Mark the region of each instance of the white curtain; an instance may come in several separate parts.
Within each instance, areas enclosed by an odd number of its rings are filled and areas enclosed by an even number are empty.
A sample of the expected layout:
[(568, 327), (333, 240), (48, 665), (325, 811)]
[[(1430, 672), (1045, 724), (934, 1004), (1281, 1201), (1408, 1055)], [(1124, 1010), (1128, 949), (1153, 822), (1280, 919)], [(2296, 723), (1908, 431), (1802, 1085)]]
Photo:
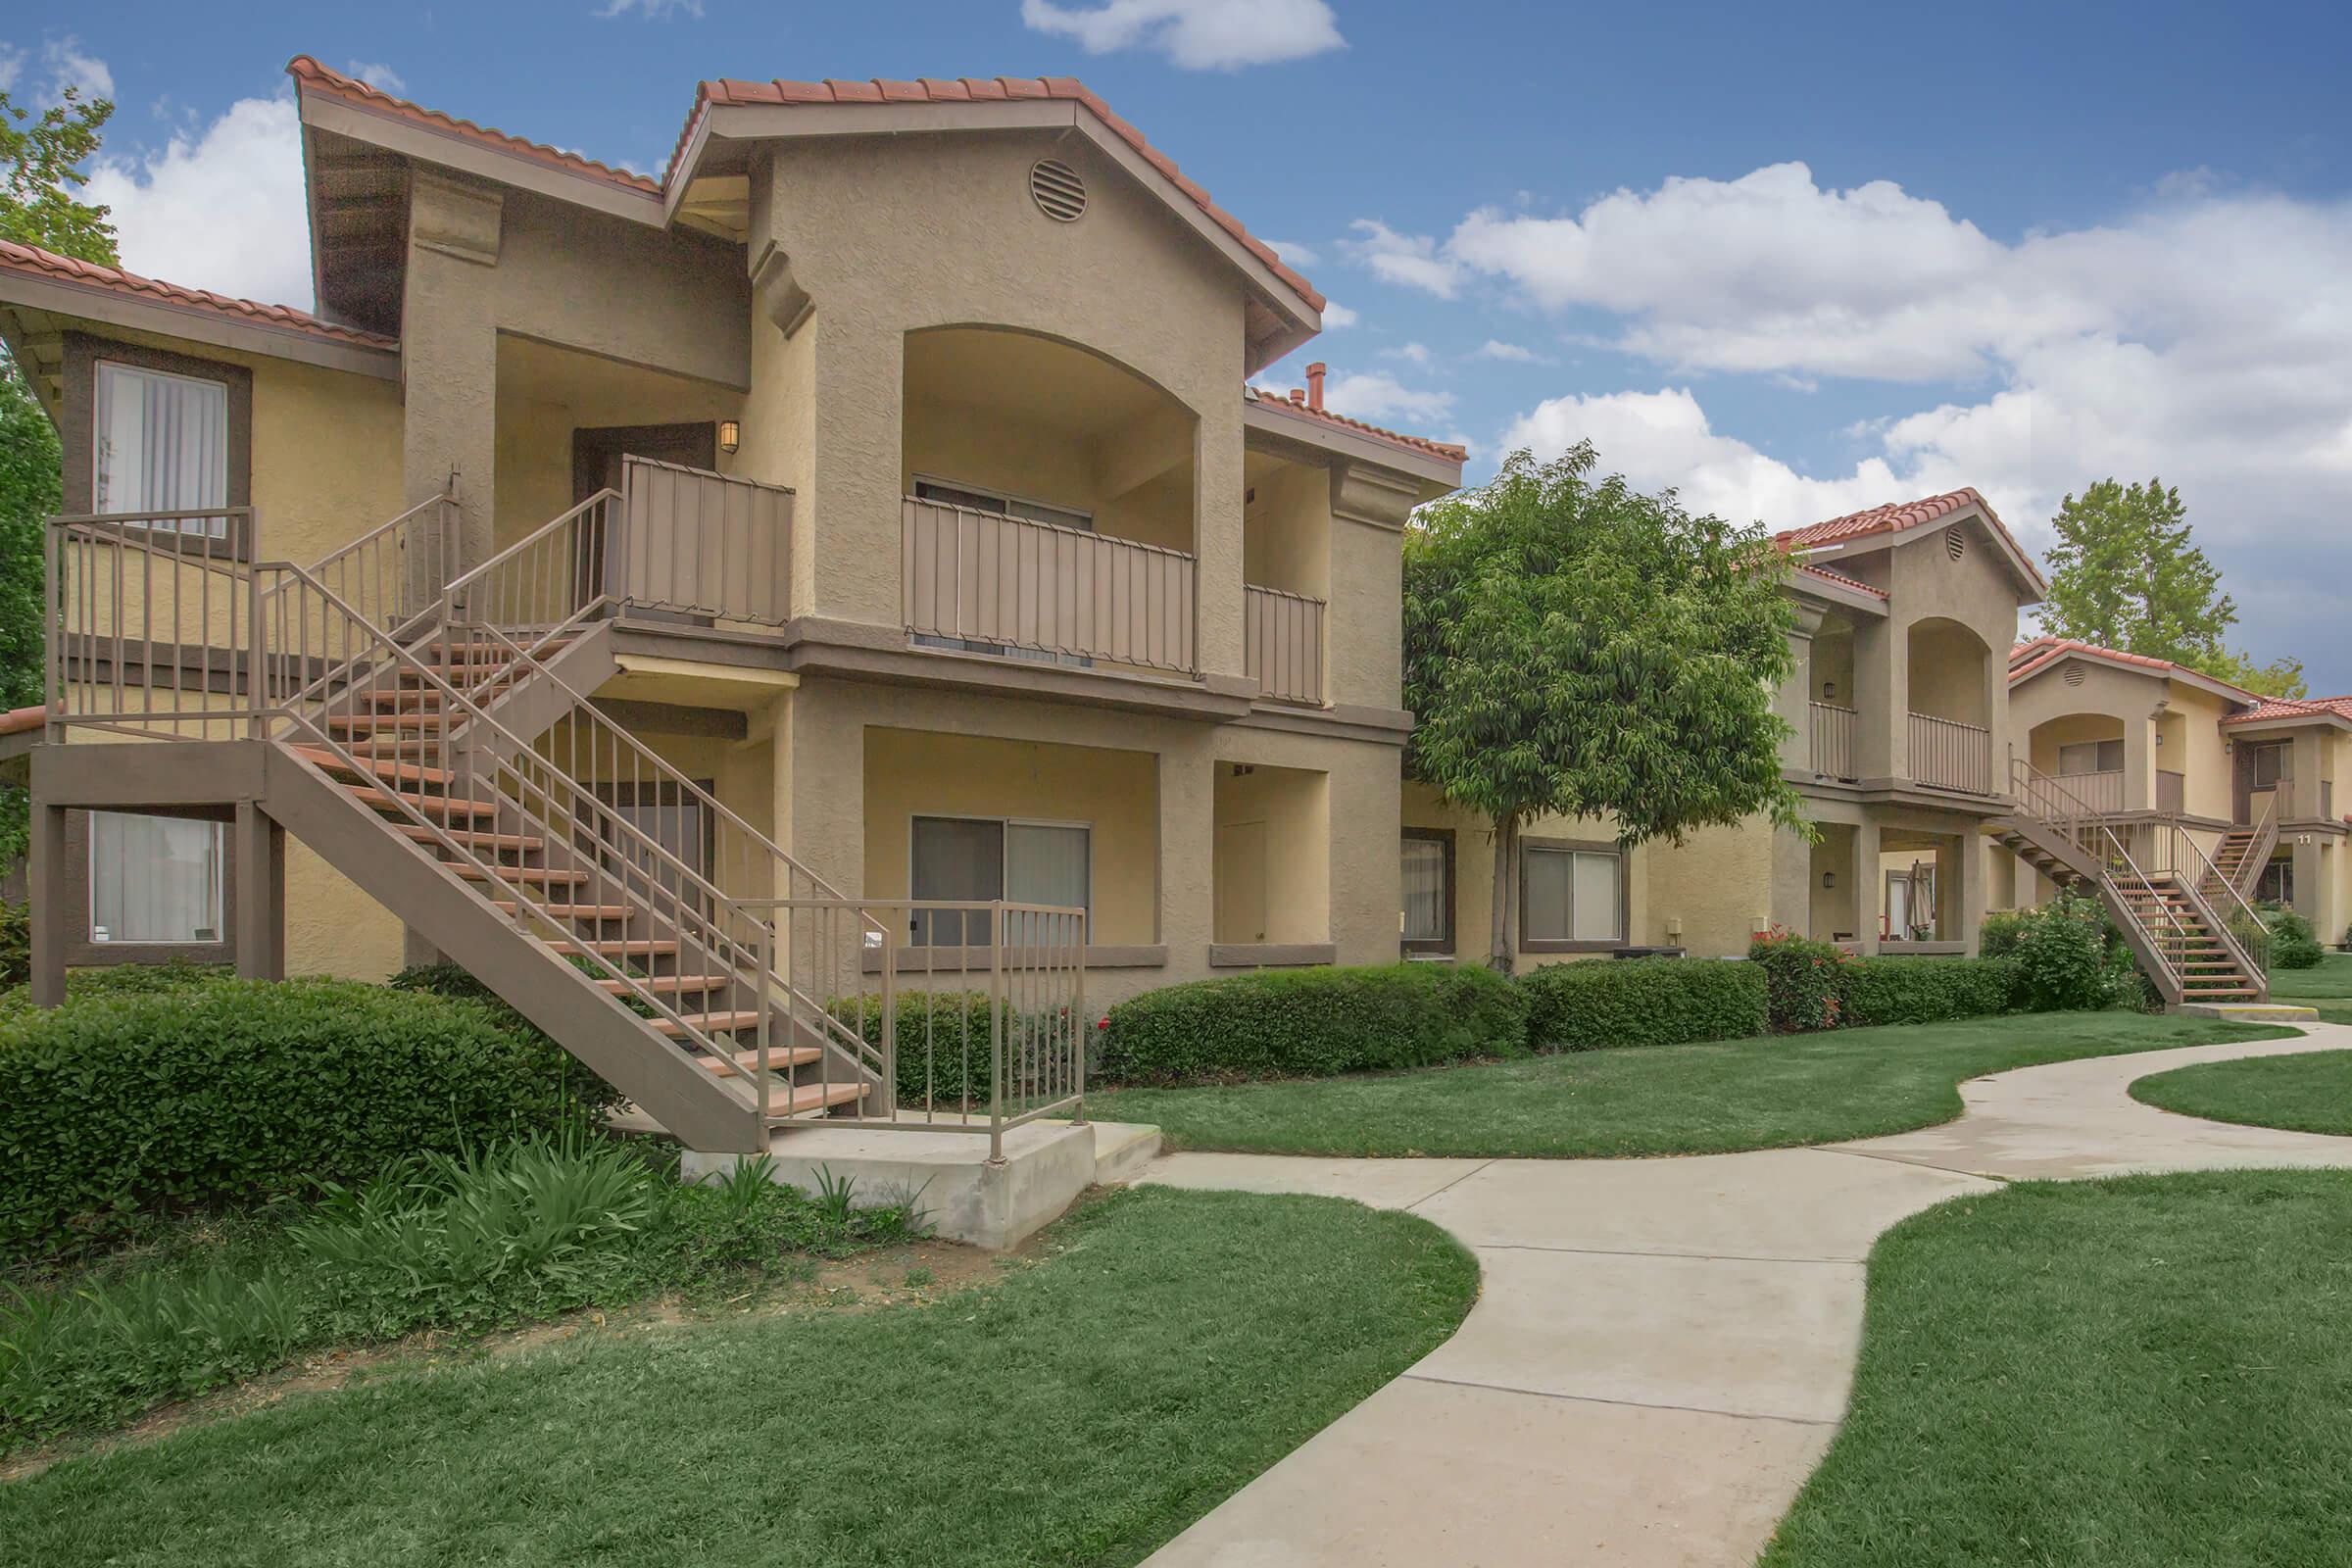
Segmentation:
[(1611, 853), (1530, 848), (1524, 853), (1523, 869), (1526, 913), (1524, 939), (1544, 941), (1565, 940), (1614, 942), (1623, 938), (1619, 857)]
[[(992, 820), (917, 816), (913, 819), (911, 835), (910, 896), (915, 899), (963, 902), (996, 900), (1004, 895), (1004, 823)], [(988, 914), (977, 911), (928, 911), (917, 914), (910, 937), (917, 946), (956, 946), (993, 941)]]
[(1090, 908), (1089, 835), (1088, 828), (1012, 824), (1006, 827), (1004, 896), (1010, 902)]
[[(227, 505), (227, 398), (224, 384), (100, 361), (96, 368), (95, 403), (94, 508), (99, 513), (155, 514)], [(225, 534), (225, 516), (177, 523), (183, 531)]]
[(221, 823), (95, 811), (90, 813), (90, 917), (92, 941), (115, 943), (194, 943), (221, 941), (224, 834)]
[(1577, 941), (1617, 941), (1622, 935), (1619, 903), (1620, 888), (1619, 859), (1614, 855), (1580, 852), (1574, 856), (1574, 930)]
[(1524, 922), (1523, 940), (1555, 941), (1568, 939), (1572, 931), (1571, 854), (1555, 850), (1530, 848), (1524, 852), (1522, 864)]
[(1407, 941), (1441, 941), (1446, 937), (1445, 883), (1445, 844), (1429, 839), (1408, 838), (1400, 841), (1402, 893), (1404, 921), (1402, 935)]

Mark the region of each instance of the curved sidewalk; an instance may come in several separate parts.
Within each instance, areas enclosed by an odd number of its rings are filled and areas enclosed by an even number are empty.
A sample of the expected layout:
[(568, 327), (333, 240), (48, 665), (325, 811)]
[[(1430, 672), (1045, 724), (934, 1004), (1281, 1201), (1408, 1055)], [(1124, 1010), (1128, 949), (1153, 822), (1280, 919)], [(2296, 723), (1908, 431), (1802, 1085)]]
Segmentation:
[(1154, 1568), (1508, 1568), (1518, 1564), (1715, 1568), (1748, 1564), (1828, 1446), (1842, 1411), (1861, 1337), (1865, 1256), (1883, 1229), (1948, 1197), (1997, 1190), (1998, 1181), (2240, 1166), (2352, 1165), (2352, 1140), (2220, 1124), (2172, 1115), (2129, 1099), (2130, 1082), (2181, 1064), (2352, 1047), (2352, 1026), (2317, 1025), (2303, 1038), (2135, 1054), (2023, 1069), (1962, 1084), (1964, 1116), (1942, 1127), (1838, 1146), (1732, 1154), (1616, 1160), (1374, 1160), (1174, 1153), (1138, 1179), (1174, 1186), (1330, 1195), (1413, 1212), (1444, 1226), (1476, 1251), (1484, 1272), (1481, 1299), (1454, 1338), (1259, 1477), (1150, 1559)]

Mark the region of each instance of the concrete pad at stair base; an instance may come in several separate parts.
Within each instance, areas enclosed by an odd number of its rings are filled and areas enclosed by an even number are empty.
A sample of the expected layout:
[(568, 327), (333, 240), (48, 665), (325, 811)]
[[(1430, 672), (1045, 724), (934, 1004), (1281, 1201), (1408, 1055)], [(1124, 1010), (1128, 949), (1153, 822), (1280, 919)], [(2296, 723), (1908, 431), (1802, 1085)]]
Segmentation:
[(1354, 1200), (1374, 1208), (1407, 1208), (1421, 1202), (1489, 1162), (1479, 1159), (1410, 1158), (1379, 1159), (1189, 1152), (1172, 1154), (1155, 1163), (1146, 1180), (1152, 1184), (1199, 1189), (1335, 1197)]
[[(991, 1164), (985, 1132), (898, 1130), (819, 1123), (779, 1129), (770, 1140), (774, 1181), (812, 1192), (825, 1180), (854, 1182), (852, 1202), (881, 1202), (907, 1195), (937, 1235), (993, 1250), (1009, 1249), (1062, 1214), (1082, 1192), (1100, 1179), (1119, 1180), (1157, 1153), (1157, 1129), (1120, 1124), (1074, 1125), (1065, 1121), (1038, 1121), (1006, 1132), (1002, 1164)], [(690, 1181), (732, 1169), (745, 1155), (688, 1152), (682, 1156), (681, 1175)], [(1099, 1147), (1118, 1175), (1099, 1178)]]
[(1749, 1562), (1831, 1439), (1828, 1426), (1561, 1398), (1425, 1381), (1410, 1375), (1387, 1386), (1148, 1559), (1149, 1568), (1697, 1568)]
[(1922, 1169), (1885, 1169), (1886, 1162), (1809, 1149), (1720, 1155), (1614, 1160), (1494, 1160), (1413, 1209), (1476, 1249), (1500, 1246), (1764, 1259), (1862, 1261), (1886, 1225), (1947, 1198), (1989, 1189), (1989, 1184), (1968, 1176)]
[(2199, 1004), (2182, 1004), (2177, 1010), (2182, 1014), (2230, 1019), (2242, 1022), (2304, 1024), (2319, 1022), (2320, 1015), (2316, 1007), (2289, 1003)]
[(1457, 1334), (1412, 1369), (1413, 1376), (1545, 1395), (1801, 1421), (1834, 1422), (1842, 1412), (1864, 1319), (1864, 1266), (1858, 1263), (1771, 1261), (1489, 1248), (1481, 1250), (1482, 1286), (1476, 1308)]

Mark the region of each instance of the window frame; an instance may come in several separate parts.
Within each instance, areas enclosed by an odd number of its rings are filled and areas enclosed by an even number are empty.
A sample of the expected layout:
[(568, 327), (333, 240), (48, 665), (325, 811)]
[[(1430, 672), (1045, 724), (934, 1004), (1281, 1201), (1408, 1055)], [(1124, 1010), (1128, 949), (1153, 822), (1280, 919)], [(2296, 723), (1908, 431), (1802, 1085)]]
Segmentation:
[[(1535, 954), (1599, 953), (1618, 951), (1630, 945), (1630, 855), (1617, 842), (1523, 837), (1519, 841), (1517, 906), (1520, 953)], [(1602, 855), (1616, 858), (1618, 869), (1617, 935), (1610, 939), (1541, 939), (1532, 937), (1527, 903), (1527, 858), (1531, 852)]]
[[(927, 485), (996, 501), (1005, 508), (1002, 514), (1009, 518), (1091, 533), (1099, 533), (1094, 513), (1089, 510), (1064, 506), (1036, 497), (1000, 490), (995, 487), (962, 481), (940, 474), (912, 471), (909, 487), (916, 500), (935, 505), (955, 507), (963, 503), (923, 496), (920, 491)], [(1010, 510), (1016, 505), (1036, 508), (1057, 514), (1054, 518), (1028, 516)], [(1081, 519), (1074, 522), (1060, 519)]]
[[(2289, 740), (2247, 741), (2248, 755), (2247, 769), (2248, 789), (2253, 792), (2271, 791), (2293, 780), (2293, 742)], [(2273, 779), (2267, 782), (2260, 780), (2261, 762), (2267, 757), (2278, 758), (2278, 767)]]
[[(78, 332), (66, 332), (61, 339), (63, 363), (60, 433), (63, 453), (61, 498), (64, 515), (89, 515), (95, 511), (97, 364), (106, 362), (137, 369), (224, 384), (227, 396), (226, 512), (237, 513), (252, 507), (253, 371), (245, 365), (203, 358)], [(127, 537), (157, 536), (160, 548), (187, 549), (186, 539), (209, 540), (229, 559), (248, 563), (255, 558), (253, 529), (232, 515), (226, 537), (166, 529), (124, 528)]]
[[(908, 812), (906, 832), (906, 884), (909, 900), (914, 899), (916, 823), (925, 820), (990, 823), (1000, 827), (1000, 899), (1006, 903), (1024, 902), (1004, 899), (1002, 890), (1009, 883), (1010, 829), (1016, 826), (1082, 831), (1086, 836), (1087, 891), (1084, 905), (1089, 946), (1096, 945), (1093, 931), (1095, 879), (1098, 863), (1093, 848), (1093, 821), (967, 812), (925, 810)], [(919, 911), (909, 911), (909, 945), (935, 949), (967, 948), (986, 944), (930, 944), (917, 941)]]
[[(93, 940), (92, 915), (94, 835), (90, 822), (91, 808), (75, 808), (67, 812), (64, 893), (68, 913), (66, 961), (72, 968), (180, 962), (214, 965), (235, 963), (239, 893), (234, 844), (224, 843), (221, 863), (220, 939), (214, 942), (152, 943)], [(119, 814), (181, 817), (211, 822), (225, 832), (231, 821), (230, 813), (208, 810), (185, 811), (123, 809)]]
[(1400, 951), (1407, 954), (1454, 955), (1458, 938), (1456, 838), (1454, 829), (1401, 825), (1399, 842), (1413, 840), (1439, 843), (1443, 849), (1443, 867), (1442, 935), (1437, 938), (1411, 938), (1400, 934)]
[[(2058, 777), (2082, 777), (2126, 771), (2125, 742), (2122, 737), (2064, 743), (2060, 745), (2057, 752)], [(2066, 765), (2066, 754), (2071, 751), (2077, 752), (2085, 747), (2093, 749), (2093, 767), (2083, 772), (2068, 772)], [(2108, 767), (2101, 765), (2105, 749), (2115, 747), (2116, 766)]]

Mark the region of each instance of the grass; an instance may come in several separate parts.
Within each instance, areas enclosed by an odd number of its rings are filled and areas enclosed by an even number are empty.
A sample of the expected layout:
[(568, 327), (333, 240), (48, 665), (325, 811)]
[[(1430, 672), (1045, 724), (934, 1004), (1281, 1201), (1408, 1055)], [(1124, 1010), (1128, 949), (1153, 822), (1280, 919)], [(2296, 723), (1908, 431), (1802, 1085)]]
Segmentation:
[(687, 1561), (755, 1564), (1132, 1564), (1447, 1337), (1474, 1300), (1478, 1271), (1467, 1251), (1425, 1221), (1332, 1200), (1146, 1190), (1114, 1193), (1056, 1225), (1044, 1261), (928, 1304), (783, 1315), (580, 1339), (510, 1359), (387, 1378), (57, 1467), (0, 1489), (0, 1532), (13, 1559), (64, 1568), (86, 1564), (538, 1565)]
[(1488, 1156), (1577, 1157), (1713, 1152), (1805, 1145), (1894, 1133), (1950, 1120), (1963, 1110), (1956, 1084), (1981, 1074), (2072, 1058), (2288, 1035), (2294, 1032), (2217, 1020), (2118, 1012), (2018, 1015), (1939, 1024), (1846, 1030), (1713, 1044), (1603, 1051), (1399, 1073), (1200, 1088), (1115, 1090), (1088, 1097), (1088, 1114), (1099, 1119), (1157, 1124), (1172, 1148), (1350, 1156)]
[(1890, 1230), (1872, 1254), (1865, 1338), (1846, 1424), (1761, 1559), (1763, 1568), (1985, 1568), (1995, 1565), (2146, 1568), (2341, 1564), (2352, 1533), (2352, 1339), (2341, 1331), (2352, 1289), (2352, 1172), (2230, 1172), (2061, 1184), (2026, 1184), (1942, 1205)]
[(2212, 1120), (2313, 1133), (2352, 1136), (2352, 1051), (2314, 1053), (2199, 1064), (2140, 1079), (2129, 1086), (2132, 1098), (2163, 1109)]
[(2326, 1021), (2352, 1024), (2352, 955), (2328, 953), (2317, 968), (2301, 970), (2273, 970), (2270, 979), (2272, 1001), (2315, 1006)]

